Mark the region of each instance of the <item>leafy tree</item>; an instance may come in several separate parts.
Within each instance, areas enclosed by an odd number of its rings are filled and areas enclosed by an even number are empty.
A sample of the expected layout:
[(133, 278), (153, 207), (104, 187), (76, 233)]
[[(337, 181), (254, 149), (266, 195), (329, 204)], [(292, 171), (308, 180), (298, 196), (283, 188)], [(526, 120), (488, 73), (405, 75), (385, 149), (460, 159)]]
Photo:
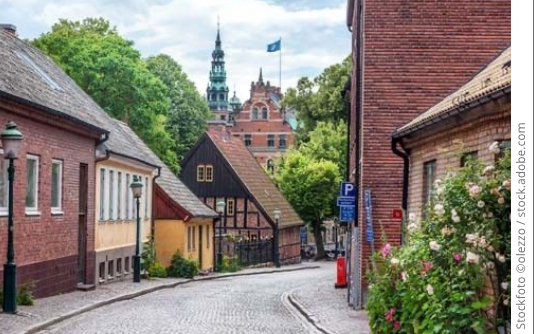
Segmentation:
[(316, 160), (304, 153), (295, 150), (290, 152), (280, 163), (275, 179), (285, 198), (289, 201), (300, 216), (311, 228), (314, 235), (317, 247), (317, 259), (324, 258), (324, 248), (321, 231), (324, 219), (332, 216), (335, 211), (335, 200), (341, 176), (338, 166), (333, 162), (324, 159)]
[(327, 68), (317, 77), (313, 79), (305, 77), (298, 80), (297, 87), (288, 89), (282, 102), (283, 106), (293, 108), (297, 111), (297, 116), (302, 125), (299, 134), (299, 140), (306, 141), (308, 135), (316, 126), (319, 121), (327, 121), (337, 123), (342, 120), (346, 120), (346, 114), (345, 103), (341, 95), (342, 91), (351, 71), (351, 59), (349, 55), (342, 63), (333, 65)]
[(110, 115), (129, 124), (132, 128), (170, 168), (177, 169), (177, 158), (174, 149), (175, 144), (173, 139), (166, 131), (167, 114), (170, 104), (167, 88), (161, 81), (148, 70), (139, 53), (133, 46), (132, 42), (125, 39), (104, 19), (87, 18), (81, 22), (62, 20), (52, 26), (52, 30), (33, 40), (32, 44), (39, 48), (49, 56), (87, 93)]
[(166, 127), (167, 132), (169, 132), (176, 142), (174, 151), (180, 160), (191, 147), (192, 147), (206, 128), (206, 122), (210, 117), (211, 114), (206, 101), (198, 92), (193, 82), (189, 80), (179, 64), (168, 55), (160, 55), (151, 57), (146, 60), (148, 70), (157, 77), (164, 83), (168, 90), (171, 104), (170, 105)]

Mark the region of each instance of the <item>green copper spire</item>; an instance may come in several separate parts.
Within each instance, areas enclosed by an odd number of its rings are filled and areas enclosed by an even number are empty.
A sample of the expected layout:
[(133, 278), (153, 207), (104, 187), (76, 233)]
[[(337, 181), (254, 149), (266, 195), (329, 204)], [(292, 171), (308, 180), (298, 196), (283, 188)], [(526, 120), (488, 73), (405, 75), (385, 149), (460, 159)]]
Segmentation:
[(222, 44), (220, 34), (220, 26), (218, 21), (217, 33), (214, 51), (212, 53), (212, 66), (210, 72), (210, 82), (207, 89), (207, 98), (209, 107), (213, 111), (226, 111), (231, 110), (228, 101), (228, 96), (229, 90), (226, 81), (226, 72), (225, 67), (224, 52), (222, 48)]

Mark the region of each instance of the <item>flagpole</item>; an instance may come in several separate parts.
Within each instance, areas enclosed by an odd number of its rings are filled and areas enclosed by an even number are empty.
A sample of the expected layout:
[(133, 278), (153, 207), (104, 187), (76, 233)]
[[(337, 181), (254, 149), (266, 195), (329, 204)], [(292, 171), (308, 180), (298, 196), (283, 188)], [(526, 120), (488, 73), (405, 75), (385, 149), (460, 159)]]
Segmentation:
[(282, 93), (281, 75), (282, 56), (282, 39), (280, 36), (280, 44), (279, 65), (279, 81), (280, 93)]

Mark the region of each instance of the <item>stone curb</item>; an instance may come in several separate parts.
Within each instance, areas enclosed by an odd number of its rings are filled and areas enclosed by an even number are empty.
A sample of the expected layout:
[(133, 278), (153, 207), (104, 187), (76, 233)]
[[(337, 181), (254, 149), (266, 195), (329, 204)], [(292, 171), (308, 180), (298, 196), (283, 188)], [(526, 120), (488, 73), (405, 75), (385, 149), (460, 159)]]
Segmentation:
[(320, 268), (320, 266), (306, 266), (306, 267), (282, 269), (272, 269), (259, 272), (239, 273), (233, 273), (201, 277), (175, 282), (155, 286), (131, 293), (121, 295), (97, 302), (80, 308), (71, 312), (58, 316), (52, 318), (32, 326), (20, 332), (20, 334), (34, 334), (56, 324), (79, 315), (96, 309), (105, 306), (121, 301), (132, 299), (141, 296), (163, 289), (171, 288), (193, 282), (214, 280), (224, 278), (265, 274), (272, 274), (282, 272), (289, 272)]
[(336, 333), (327, 329), (321, 325), (319, 319), (312, 313), (303, 306), (296, 296), (294, 296), (293, 291), (288, 293), (287, 297), (292, 306), (314, 327), (320, 332), (326, 334), (336, 334)]

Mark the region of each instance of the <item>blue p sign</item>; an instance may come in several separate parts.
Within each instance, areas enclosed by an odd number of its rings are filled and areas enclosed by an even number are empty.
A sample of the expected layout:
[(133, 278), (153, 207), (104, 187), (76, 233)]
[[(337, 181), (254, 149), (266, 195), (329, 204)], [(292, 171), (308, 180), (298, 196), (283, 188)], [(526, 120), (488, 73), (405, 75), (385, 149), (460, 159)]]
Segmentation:
[(342, 196), (346, 196), (351, 197), (355, 196), (355, 187), (353, 183), (347, 182), (343, 182), (341, 185), (341, 190), (340, 195)]

